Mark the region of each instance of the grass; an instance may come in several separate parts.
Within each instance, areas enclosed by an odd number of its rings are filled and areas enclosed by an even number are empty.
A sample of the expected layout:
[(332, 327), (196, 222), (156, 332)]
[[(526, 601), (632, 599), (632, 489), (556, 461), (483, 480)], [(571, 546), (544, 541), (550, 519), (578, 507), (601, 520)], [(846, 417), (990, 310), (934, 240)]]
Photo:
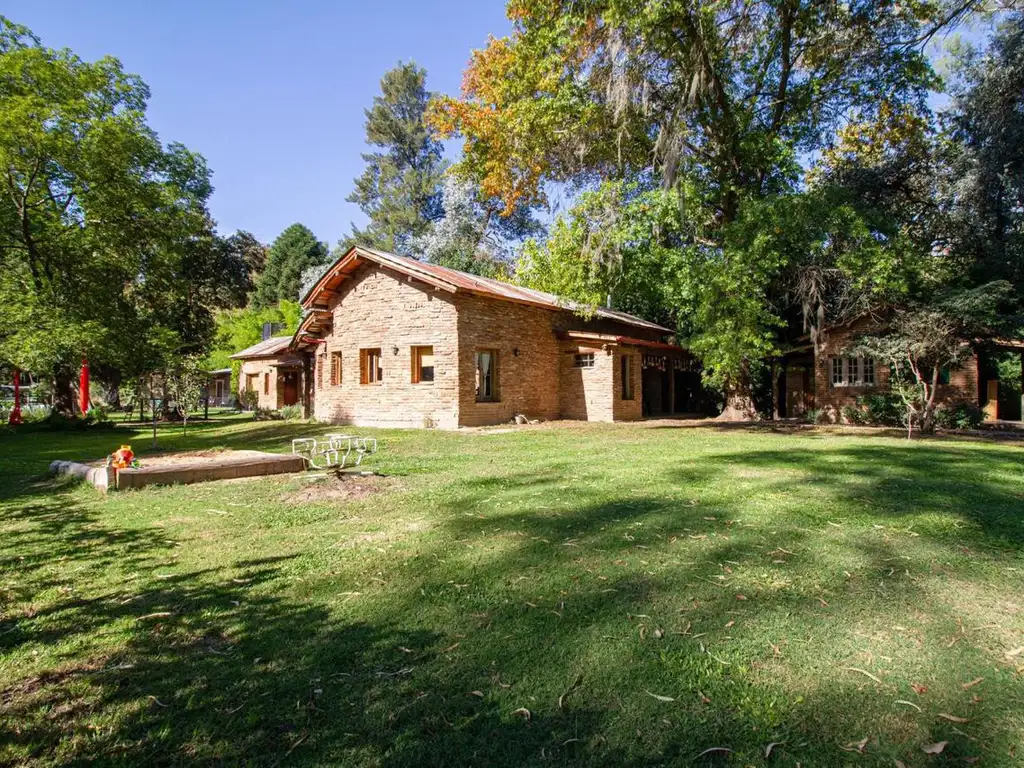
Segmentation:
[[(1019, 445), (737, 429), (563, 425), (496, 434), (374, 430), (382, 448), (372, 465), (388, 477), (367, 496), (346, 497), (348, 484), (291, 476), (100, 495), (88, 487), (39, 479), (53, 458), (96, 458), (126, 441), (143, 450), (150, 438), (128, 425), (106, 433), (26, 433), (0, 440), (0, 763), (45, 765), (72, 762), (405, 765), (641, 764), (834, 766), (959, 765), (979, 757), (986, 766), (1020, 765), (1024, 743), (1024, 642), (1024, 453)], [(229, 419), (161, 433), (161, 445), (172, 450), (226, 447), (286, 450), (290, 438), (322, 427)], [(926, 755), (922, 747), (947, 741), (940, 755)]]

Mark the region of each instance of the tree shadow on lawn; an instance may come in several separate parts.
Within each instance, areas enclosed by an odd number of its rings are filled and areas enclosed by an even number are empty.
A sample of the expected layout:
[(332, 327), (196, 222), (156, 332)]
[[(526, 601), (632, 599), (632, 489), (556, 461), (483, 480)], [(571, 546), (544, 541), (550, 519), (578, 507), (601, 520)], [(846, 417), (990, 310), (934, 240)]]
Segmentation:
[[(355, 598), (324, 577), (303, 599), (290, 586), (294, 559), (258, 558), (157, 580), (160, 559), (171, 547), (158, 532), (123, 532), (92, 509), (73, 510), (63, 523), (50, 503), (26, 507), (23, 548), (37, 559), (56, 543), (100, 566), (131, 552), (143, 586), (136, 594), (71, 597), (45, 609), (45, 633), (21, 642), (51, 642), (105, 633), (122, 638), (31, 678), (5, 682), (0, 705), (0, 758), (69, 762), (145, 763), (220, 762), (401, 765), (648, 764), (690, 763), (707, 748), (727, 746), (743, 764), (842, 764), (847, 757), (862, 765), (921, 764), (923, 742), (949, 740), (942, 762), (976, 756), (981, 748), (933, 713), (961, 712), (967, 695), (959, 687), (981, 662), (959, 646), (923, 666), (941, 678), (923, 715), (893, 702), (910, 696), (902, 671), (871, 668), (881, 684), (840, 668), (869, 666), (864, 660), (827, 654), (832, 642), (849, 641), (858, 624), (892, 624), (892, 605), (923, 605), (929, 598), (926, 586), (899, 573), (885, 577), (902, 553), (899, 541), (865, 540), (848, 544), (862, 564), (863, 588), (848, 589), (843, 573), (817, 574), (815, 531), (745, 525), (743, 507), (723, 507), (708, 521), (705, 508), (651, 495), (597, 501), (577, 492), (564, 510), (520, 509), (474, 514), (496, 493), (527, 496), (565, 485), (559, 474), (524, 474), (466, 480), (436, 510), (442, 533), (400, 570), (389, 560), (388, 588)], [(969, 728), (997, 760), (1019, 734), (1008, 714), (1013, 680), (995, 679)], [(848, 493), (816, 454), (744, 454), (743, 463), (766, 468), (798, 464), (839, 499)], [(983, 470), (970, 456), (944, 485), (944, 493), (964, 502), (977, 491), (957, 483)], [(800, 644), (809, 644), (813, 682), (787, 665)], [(794, 589), (781, 589), (746, 572), (790, 570)], [(727, 470), (713, 463), (681, 472), (682, 479), (712, 479)], [(834, 590), (827, 606), (799, 585), (814, 576), (814, 586)], [(842, 745), (875, 735), (862, 756), (840, 752)], [(866, 477), (883, 490), (894, 479), (880, 468)], [(866, 585), (886, 577), (886, 604)], [(931, 621), (955, 629), (957, 616), (948, 611)], [(911, 469), (920, 481), (934, 473), (931, 463)], [(917, 573), (928, 565), (915, 553), (906, 568)], [(715, 752), (702, 760), (725, 763), (733, 753)], [(844, 458), (863, 464), (878, 457), (853, 453)], [(766, 760), (763, 751), (770, 742), (782, 742)], [(782, 658), (764, 638), (776, 638)], [(791, 554), (774, 555), (781, 541)], [(992, 490), (1001, 505), (1007, 491)], [(87, 536), (88, 548), (72, 544)]]
[[(841, 517), (848, 511), (893, 522), (916, 515), (935, 513), (971, 522), (973, 529), (954, 535), (1000, 549), (1020, 550), (1024, 544), (1024, 451), (1011, 448), (976, 449), (933, 444), (887, 445), (835, 447), (826, 452), (801, 448), (706, 456), (697, 472), (705, 482), (728, 478), (737, 467), (756, 469), (760, 474), (754, 487), (761, 493), (795, 489), (805, 482), (825, 490), (836, 504), (835, 515)], [(675, 475), (681, 479), (693, 478), (693, 469), (680, 469)]]

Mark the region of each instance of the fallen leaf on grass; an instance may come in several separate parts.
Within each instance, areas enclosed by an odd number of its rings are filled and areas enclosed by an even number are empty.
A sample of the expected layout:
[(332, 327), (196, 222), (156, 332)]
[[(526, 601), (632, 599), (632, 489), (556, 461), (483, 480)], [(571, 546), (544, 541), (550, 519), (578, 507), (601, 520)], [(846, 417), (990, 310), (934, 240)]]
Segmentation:
[(925, 693), (928, 691), (928, 687), (923, 685), (912, 683), (911, 687), (916, 693), (920, 695)]
[(767, 745), (764, 752), (765, 758), (769, 758), (773, 749), (777, 746), (780, 746), (786, 742), (772, 742)]
[(845, 751), (852, 752), (856, 752), (862, 755), (871, 737), (866, 737), (858, 742), (851, 742), (840, 748)]
[(927, 754), (941, 754), (947, 745), (947, 741), (943, 741), (935, 743), (922, 746), (922, 751)]
[(732, 753), (734, 751), (730, 749), (722, 747), (712, 747), (701, 752), (695, 759), (699, 759), (702, 757), (711, 753), (722, 752)]
[(519, 716), (528, 721), (531, 720), (532, 716), (531, 712), (526, 708), (519, 708), (515, 710), (511, 713), (515, 716)]
[(563, 705), (565, 698), (569, 695), (582, 683), (583, 675), (579, 674), (573, 683), (566, 692), (561, 695), (558, 700), (558, 708), (563, 710)]
[(733, 627), (735, 624), (735, 620), (731, 620), (723, 627), (727, 629)]
[(482, 691), (476, 690), (469, 692), (469, 695), (481, 698), (485, 697)]
[(746, 595), (741, 594), (737, 594), (735, 599), (742, 601), (746, 601), (747, 599)]
[(967, 690), (981, 683), (984, 679), (983, 677), (979, 677), (969, 682), (965, 683), (961, 686), (963, 690)]
[(844, 670), (852, 671), (857, 672), (864, 675), (878, 683), (882, 685), (882, 681), (877, 677), (864, 669), (851, 667), (843, 667)]
[(956, 716), (946, 713), (938, 713), (937, 717), (953, 722), (958, 723), (966, 723), (970, 720), (967, 718)]
[(676, 700), (671, 697), (660, 695), (652, 693), (649, 691), (645, 691), (648, 695), (657, 700), (663, 702), (673, 702)]
[(1009, 659), (1010, 658), (1014, 658), (1024, 653), (1024, 646), (1022, 646), (1005, 652), (1005, 657)]
[(896, 704), (903, 704), (915, 708), (919, 712), (923, 711), (921, 707), (909, 701), (903, 700), (896, 700)]

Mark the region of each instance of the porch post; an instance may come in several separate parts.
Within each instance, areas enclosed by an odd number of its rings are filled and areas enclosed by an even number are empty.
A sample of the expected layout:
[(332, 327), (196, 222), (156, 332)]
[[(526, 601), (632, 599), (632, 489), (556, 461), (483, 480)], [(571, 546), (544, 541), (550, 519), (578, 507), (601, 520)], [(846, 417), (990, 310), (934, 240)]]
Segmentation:
[(312, 418), (311, 392), (312, 377), (310, 364), (312, 357), (307, 353), (302, 354), (301, 384), (300, 391), (302, 393), (301, 400), (303, 418), (308, 419)]
[(670, 415), (676, 414), (676, 403), (675, 374), (676, 370), (675, 365), (676, 359), (671, 356), (667, 356), (667, 372), (666, 374), (669, 378), (669, 396), (668, 411)]
[(780, 418), (779, 401), (778, 372), (778, 367), (777, 362), (773, 359), (771, 366), (772, 392), (772, 419), (777, 422)]
[(1024, 351), (1021, 351), (1020, 355), (1021, 363), (1021, 371), (1022, 375), (1021, 379), (1022, 383), (1021, 402), (1021, 422), (1024, 423)]

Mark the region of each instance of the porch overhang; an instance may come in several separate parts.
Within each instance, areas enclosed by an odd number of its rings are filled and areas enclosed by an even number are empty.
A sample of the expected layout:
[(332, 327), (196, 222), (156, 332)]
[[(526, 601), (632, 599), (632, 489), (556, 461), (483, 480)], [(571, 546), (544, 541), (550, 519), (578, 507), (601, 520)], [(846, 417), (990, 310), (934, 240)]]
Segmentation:
[(564, 331), (559, 334), (562, 339), (593, 343), (626, 346), (634, 346), (668, 352), (673, 352), (681, 354), (688, 352), (678, 345), (668, 343), (635, 338), (626, 336), (585, 331)]

